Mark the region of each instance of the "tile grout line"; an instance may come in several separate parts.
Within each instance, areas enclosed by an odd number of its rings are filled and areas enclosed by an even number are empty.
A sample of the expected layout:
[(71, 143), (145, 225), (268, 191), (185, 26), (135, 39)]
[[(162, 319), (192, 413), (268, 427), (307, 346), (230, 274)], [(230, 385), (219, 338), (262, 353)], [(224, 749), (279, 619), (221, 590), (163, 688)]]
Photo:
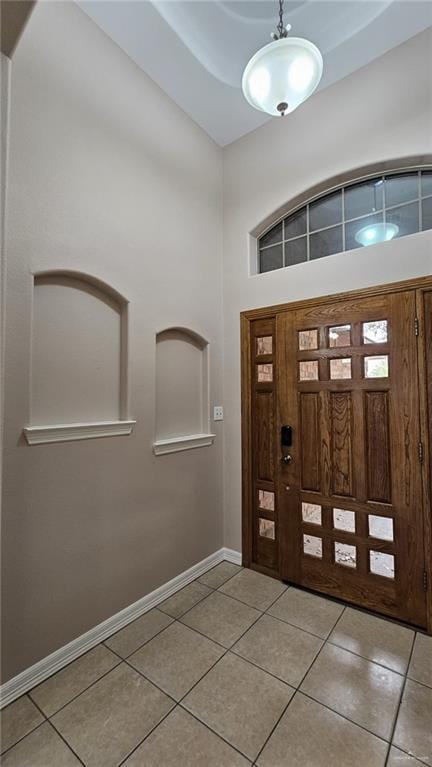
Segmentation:
[[(138, 673), (151, 683), (155, 684), (146, 677), (128, 662), (128, 659), (136, 652), (164, 631), (175, 622), (181, 622), (176, 618), (174, 618), (162, 610), (158, 610), (168, 617), (172, 618), (171, 622), (160, 630), (152, 637), (146, 641), (127, 656), (124, 658), (115, 651), (110, 648), (105, 642), (130, 625), (139, 620), (142, 616), (140, 616), (126, 626), (111, 635), (97, 645), (95, 645), (95, 648), (91, 648), (84, 653), (79, 657), (84, 657), (92, 652), (96, 647), (103, 646), (117, 658), (118, 658), (118, 662), (111, 668), (78, 693), (70, 699), (58, 709), (50, 715), (46, 715), (30, 694), (31, 692), (41, 685), (37, 685), (27, 692), (22, 695), (21, 697), (27, 696), (43, 717), (43, 721), (41, 722), (20, 738), (3, 752), (0, 754), (3, 756), (28, 736), (40, 727), (46, 722), (49, 722), (55, 731), (68, 746), (73, 753), (76, 754), (61, 734), (57, 729), (51, 720), (53, 717), (86, 692), (112, 671), (120, 666), (122, 662), (126, 663), (131, 669)], [(56, 672), (39, 684), (43, 684), (50, 679), (54, 678), (56, 675), (61, 673), (65, 669), (72, 665), (78, 659), (74, 659), (63, 668)], [(194, 607), (217, 590), (212, 587), (208, 586), (206, 587), (210, 589), (210, 593), (206, 595), (185, 612), (184, 614)], [(159, 687), (155, 685), (161, 692), (169, 697), (176, 705), (167, 713), (171, 713), (178, 704), (172, 697)], [(239, 568), (241, 569), (228, 578), (226, 582), (237, 575), (243, 568)], [(159, 609), (159, 605), (156, 606), (142, 615), (148, 614), (154, 609)], [(199, 582), (199, 579), (195, 579), (189, 583)], [(5, 710), (16, 701), (12, 701), (4, 710)], [(225, 650), (228, 649), (218, 643), (217, 644)], [(84, 764), (78, 755), (76, 755), (80, 762)], [(207, 572), (209, 572), (219, 565), (214, 565), (216, 566)], [(182, 589), (181, 589), (175, 593), (179, 593)], [(221, 657), (226, 654), (225, 651)], [(229, 560), (221, 560), (225, 562)], [(182, 588), (186, 588), (188, 584)], [(201, 584), (205, 586), (207, 584)], [(156, 728), (159, 725), (155, 725)], [(225, 582), (221, 584), (224, 585)]]
[[(61, 733), (59, 732), (55, 726), (50, 720), (43, 712), (37, 703), (32, 699), (32, 701), (41, 714), (45, 717), (45, 720), (48, 724), (60, 738), (64, 742), (67, 747), (76, 757), (81, 764), (85, 767), (86, 766), (79, 756), (75, 751), (65, 739)], [(41, 723), (44, 724), (45, 722)]]
[(1, 751), (0, 758), (0, 762), (5, 755), (26, 738), (32, 734), (44, 724), (49, 720), (44, 716), (44, 720), (38, 724), (32, 729), (28, 732), (27, 732), (22, 736), (15, 742), (10, 746), (3, 751)]
[[(295, 698), (298, 692), (300, 692), (300, 688), (304, 680), (325, 646), (327, 640), (324, 640), (318, 652), (307, 669), (295, 690), (294, 694), (292, 696), (266, 739), (261, 748), (259, 752), (255, 758), (254, 762), (257, 762), (261, 755), (263, 751), (290, 705)], [(345, 611), (346, 608), (343, 608), (342, 612), (336, 621), (334, 625), (332, 631), (335, 627)]]
[[(237, 642), (260, 620), (264, 613), (260, 611), (260, 614), (253, 622), (238, 638), (229, 648), (227, 648), (217, 642), (216, 644), (224, 649), (223, 653), (215, 662), (192, 686), (177, 702), (174, 699), (140, 671), (129, 664), (127, 659), (123, 659), (125, 663), (140, 674), (147, 681), (155, 686), (163, 693), (172, 699), (175, 704), (171, 710), (166, 715), (140, 742), (125, 758), (118, 766), (119, 767), (142, 745), (149, 736), (169, 714), (173, 712), (178, 707), (190, 715), (204, 726), (208, 730), (219, 738), (245, 758), (252, 764), (251, 759), (238, 749), (238, 748), (228, 741), (221, 735), (210, 727), (207, 723), (202, 720), (195, 714), (183, 705), (182, 706), (184, 700), (192, 691), (210, 672), (230, 651), (232, 646)], [(174, 619), (174, 622), (177, 622), (186, 627), (195, 630), (185, 624), (182, 623), (180, 619)], [(209, 641), (215, 641), (200, 632), (196, 632), (198, 633)], [(278, 595), (269, 607), (270, 607), (279, 599), (281, 595)], [(192, 610), (195, 605), (189, 609)], [(279, 679), (277, 680), (282, 682), (284, 681)], [(289, 687), (288, 683), (284, 683)], [(217, 592), (217, 589), (212, 590)], [(183, 615), (190, 611), (188, 610)]]
[(413, 654), (415, 645), (416, 633), (414, 636), (408, 661), (407, 669), (402, 686), (397, 707), (395, 713), (390, 733), (389, 744), (386, 758), (384, 767), (387, 767), (388, 763), (395, 733), (400, 710), (405, 690), (408, 677), (407, 675)]

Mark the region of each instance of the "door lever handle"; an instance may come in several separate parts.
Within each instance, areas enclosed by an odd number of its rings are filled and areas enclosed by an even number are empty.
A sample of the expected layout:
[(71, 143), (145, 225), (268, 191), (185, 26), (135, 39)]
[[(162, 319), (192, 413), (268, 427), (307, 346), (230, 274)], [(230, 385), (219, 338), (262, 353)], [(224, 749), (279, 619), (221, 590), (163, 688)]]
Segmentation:
[(283, 464), (288, 465), (292, 463), (293, 461), (293, 457), (289, 454), (285, 454), (287, 455), (282, 456), (281, 461)]

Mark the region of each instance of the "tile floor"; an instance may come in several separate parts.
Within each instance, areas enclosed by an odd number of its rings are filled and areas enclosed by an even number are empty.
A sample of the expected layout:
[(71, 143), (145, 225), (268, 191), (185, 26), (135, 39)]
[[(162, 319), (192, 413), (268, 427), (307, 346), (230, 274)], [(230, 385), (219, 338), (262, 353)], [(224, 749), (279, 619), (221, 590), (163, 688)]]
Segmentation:
[(419, 767), (432, 764), (432, 637), (286, 585), (225, 561), (4, 709), (2, 713), (2, 767), (180, 767), (347, 767)]

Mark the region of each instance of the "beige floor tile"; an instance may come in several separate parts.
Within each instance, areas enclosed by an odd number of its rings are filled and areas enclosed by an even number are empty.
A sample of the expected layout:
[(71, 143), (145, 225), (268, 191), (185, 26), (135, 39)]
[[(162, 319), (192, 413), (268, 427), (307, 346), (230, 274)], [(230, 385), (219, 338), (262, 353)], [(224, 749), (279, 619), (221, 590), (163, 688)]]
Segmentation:
[(103, 645), (98, 645), (87, 653), (79, 658), (32, 690), (30, 694), (32, 698), (45, 714), (49, 717), (82, 692), (98, 679), (121, 662), (119, 658)]
[(219, 591), (240, 600), (250, 606), (260, 610), (266, 610), (287, 588), (283, 583), (275, 579), (248, 569), (244, 569), (220, 587)]
[(208, 673), (185, 698), (182, 704), (206, 724), (253, 761), (293, 694), (292, 688), (229, 652)]
[(191, 688), (211, 667), (221, 657), (225, 650), (207, 638), (180, 623), (176, 622), (145, 645), (129, 658), (130, 663), (158, 686), (177, 700), (181, 699)]
[(163, 721), (125, 763), (123, 767), (246, 767), (251, 763), (242, 756), (201, 723), (181, 708), (177, 708)]
[(388, 761), (386, 767), (422, 767), (422, 763), (400, 750), (392, 746), (390, 750)]
[(384, 767), (388, 746), (385, 742), (319, 704), (297, 693), (270, 738), (257, 762), (260, 767), (348, 767)]
[(211, 589), (198, 581), (194, 581), (160, 604), (159, 609), (174, 618), (179, 618), (186, 612), (205, 597), (212, 593)]
[(123, 658), (127, 657), (152, 638), (172, 622), (172, 618), (155, 608), (146, 613), (142, 616), (134, 621), (105, 641), (106, 645)]
[(415, 641), (413, 653), (409, 667), (408, 676), (417, 681), (432, 687), (432, 637), (417, 633)]
[(1, 753), (9, 748), (43, 722), (44, 718), (34, 704), (27, 695), (23, 695), (1, 711)]
[(393, 740), (394, 744), (426, 764), (432, 765), (432, 689), (417, 683), (408, 679), (405, 688), (400, 708)]
[(202, 583), (213, 589), (216, 589), (236, 574), (242, 569), (241, 566), (225, 561), (223, 561), (215, 567), (203, 574), (198, 580)]
[(228, 648), (232, 646), (260, 615), (258, 611), (218, 592), (212, 592), (212, 594), (181, 618), (181, 622), (202, 633), (217, 642)]
[(329, 634), (343, 611), (344, 607), (330, 600), (290, 587), (268, 611), (268, 613), (285, 621), (325, 639)]
[(322, 650), (302, 684), (301, 689), (332, 709), (384, 739), (390, 739), (391, 732), (399, 701), (403, 682), (403, 677), (390, 670), (366, 660), (343, 649), (327, 644)]
[(268, 615), (263, 615), (233, 647), (231, 651), (258, 665), (265, 670), (277, 676), (292, 686), (298, 686), (317, 654), (323, 643), (321, 640), (299, 629)]
[(2, 767), (80, 767), (81, 763), (55, 731), (49, 722), (46, 722), (22, 740), (3, 756), (2, 761)]
[(408, 666), (409, 658), (414, 638), (414, 631), (386, 620), (353, 609), (347, 608), (330, 636), (329, 641), (343, 647), (368, 659), (381, 664), (404, 675)]
[(173, 705), (173, 701), (161, 692), (137, 672), (122, 663), (55, 715), (52, 720), (55, 726), (78, 755), (88, 767), (115, 767), (134, 749), (155, 725), (166, 715)]

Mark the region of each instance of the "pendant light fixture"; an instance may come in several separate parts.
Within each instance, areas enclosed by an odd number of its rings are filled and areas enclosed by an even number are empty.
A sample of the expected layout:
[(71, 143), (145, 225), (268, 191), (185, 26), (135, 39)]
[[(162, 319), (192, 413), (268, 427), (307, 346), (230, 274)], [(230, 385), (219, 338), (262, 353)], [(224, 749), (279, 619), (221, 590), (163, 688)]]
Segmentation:
[(242, 90), (247, 101), (255, 108), (273, 116), (284, 115), (293, 111), (315, 91), (321, 79), (323, 68), (323, 60), (319, 49), (311, 42), (303, 38), (287, 37), (292, 25), (283, 25), (283, 0), (279, 0), (279, 21), (276, 32), (271, 35), (273, 41), (256, 52), (245, 68), (242, 80)]
[(392, 239), (399, 233), (399, 227), (393, 223), (375, 223), (362, 228), (356, 233), (355, 240), (360, 244), (364, 246), (381, 243)]

